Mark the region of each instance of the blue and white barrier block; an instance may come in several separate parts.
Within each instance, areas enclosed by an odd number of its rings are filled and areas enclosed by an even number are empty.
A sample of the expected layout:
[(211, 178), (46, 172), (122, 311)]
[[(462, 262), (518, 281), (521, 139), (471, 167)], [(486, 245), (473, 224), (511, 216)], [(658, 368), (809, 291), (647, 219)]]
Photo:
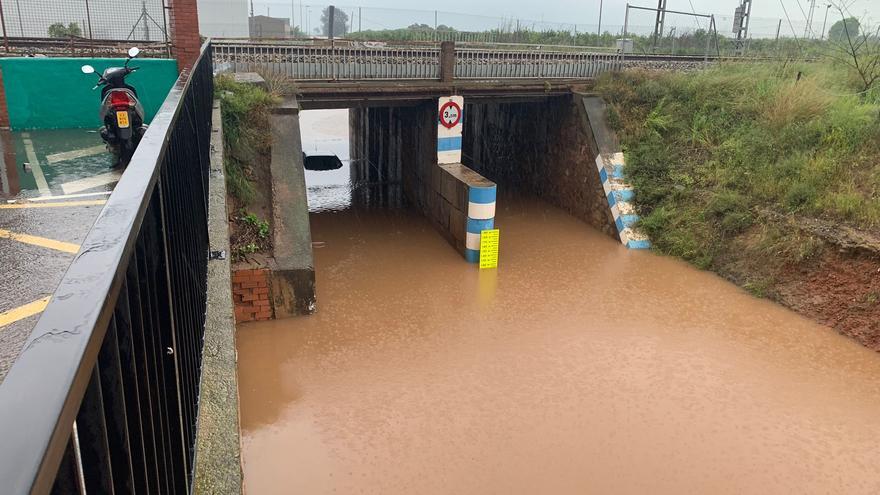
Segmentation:
[(464, 108), (463, 97), (459, 96), (439, 97), (438, 108), (438, 129), (437, 150), (438, 164), (460, 163), (462, 150), (463, 108)]
[(465, 250), (465, 259), (470, 263), (479, 263), (480, 238), (482, 230), (489, 230), (494, 228), (494, 223), (496, 204), (496, 195), (497, 189), (495, 185), (484, 187), (468, 186), (468, 202)]
[(598, 156), (595, 161), (603, 187), (618, 233), (621, 243), (631, 249), (647, 249), (651, 247), (649, 239), (643, 234), (634, 229), (633, 226), (639, 219), (632, 204), (634, 193), (632, 187), (625, 182), (623, 174), (624, 162), (624, 154), (619, 152), (609, 156)]

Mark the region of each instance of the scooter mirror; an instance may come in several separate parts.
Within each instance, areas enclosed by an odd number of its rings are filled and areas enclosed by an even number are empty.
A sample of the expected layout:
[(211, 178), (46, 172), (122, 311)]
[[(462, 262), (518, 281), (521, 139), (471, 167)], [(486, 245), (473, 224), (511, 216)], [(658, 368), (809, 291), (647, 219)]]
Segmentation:
[(140, 52), (139, 48), (137, 47), (133, 47), (129, 49), (128, 54), (130, 58), (135, 58)]
[(81, 67), (81, 71), (85, 74), (91, 74), (95, 72), (95, 69), (90, 65), (84, 65)]

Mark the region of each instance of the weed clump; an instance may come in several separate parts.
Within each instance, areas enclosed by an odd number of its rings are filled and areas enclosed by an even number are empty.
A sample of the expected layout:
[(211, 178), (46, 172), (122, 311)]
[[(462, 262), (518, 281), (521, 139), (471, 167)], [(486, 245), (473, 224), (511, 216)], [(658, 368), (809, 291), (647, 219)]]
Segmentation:
[(255, 191), (253, 180), (253, 167), (261, 155), (269, 154), (271, 143), (269, 128), (269, 116), (271, 109), (277, 102), (277, 97), (254, 85), (235, 82), (230, 76), (218, 76), (215, 83), (215, 94), (221, 101), (224, 141), (225, 170), (227, 179), (227, 187), (231, 195), (245, 205), (254, 201)]
[[(769, 221), (762, 211), (830, 220), (860, 228), (878, 230), (880, 221), (880, 105), (869, 97), (852, 95), (850, 83), (830, 66), (822, 63), (802, 64), (736, 64), (688, 74), (629, 71), (602, 75), (595, 88), (609, 104), (609, 117), (620, 134), (627, 162), (625, 173), (635, 190), (635, 204), (641, 216), (640, 226), (660, 251), (683, 258), (703, 268), (716, 268), (729, 253), (730, 238), (752, 232)], [(780, 262), (796, 262), (811, 257), (817, 249), (813, 241), (787, 233), (755, 236), (754, 254), (776, 256)], [(764, 294), (767, 280), (752, 281), (753, 293)], [(793, 245), (783, 245), (779, 238), (790, 238)]]

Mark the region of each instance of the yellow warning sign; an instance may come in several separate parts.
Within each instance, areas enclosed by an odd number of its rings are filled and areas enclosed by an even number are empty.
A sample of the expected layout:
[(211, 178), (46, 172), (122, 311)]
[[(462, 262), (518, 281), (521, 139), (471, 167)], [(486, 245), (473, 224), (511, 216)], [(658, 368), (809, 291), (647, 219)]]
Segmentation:
[(496, 268), (498, 264), (499, 236), (499, 229), (493, 229), (491, 230), (485, 230), (481, 231), (480, 244), (480, 256), (479, 261), (480, 269), (491, 268)]

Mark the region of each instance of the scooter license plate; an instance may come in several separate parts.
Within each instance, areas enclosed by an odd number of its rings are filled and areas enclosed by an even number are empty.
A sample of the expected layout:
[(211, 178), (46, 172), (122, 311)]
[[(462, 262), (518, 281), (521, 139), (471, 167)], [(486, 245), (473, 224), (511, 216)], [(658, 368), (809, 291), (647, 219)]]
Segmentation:
[(119, 128), (128, 128), (130, 125), (128, 111), (116, 111), (117, 119), (117, 123)]

